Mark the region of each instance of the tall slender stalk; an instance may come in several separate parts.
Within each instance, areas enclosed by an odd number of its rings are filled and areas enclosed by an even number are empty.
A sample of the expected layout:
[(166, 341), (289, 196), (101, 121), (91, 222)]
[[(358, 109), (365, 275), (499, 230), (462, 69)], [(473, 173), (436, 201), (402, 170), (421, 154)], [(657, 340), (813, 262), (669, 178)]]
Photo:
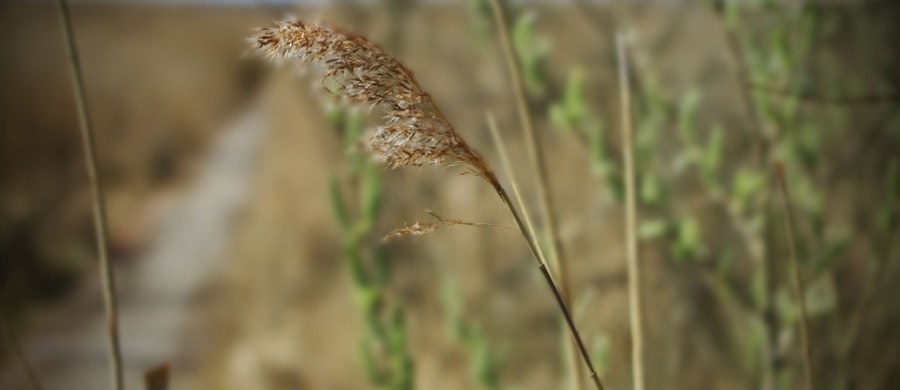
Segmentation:
[(624, 38), (621, 32), (616, 34), (616, 44), (621, 104), (622, 153), (625, 172), (625, 189), (626, 211), (625, 229), (627, 246), (627, 258), (629, 301), (630, 325), (632, 340), (632, 373), (635, 390), (644, 390), (643, 333), (640, 268), (638, 259), (639, 255), (636, 233), (636, 220), (635, 179), (633, 155), (630, 92), (628, 81), (628, 72)]
[(110, 360), (111, 360), (111, 383), (113, 389), (120, 390), (124, 389), (121, 352), (119, 336), (117, 298), (115, 292), (115, 285), (114, 276), (108, 257), (106, 240), (107, 236), (106, 214), (101, 182), (98, 175), (95, 143), (87, 107), (83, 78), (72, 26), (70, 12), (65, 0), (57, 0), (60, 20), (68, 57), (74, 95), (76, 101), (80, 125), (80, 131), (85, 160), (91, 191), (93, 206), (93, 217), (103, 294), (106, 313)]
[(426, 166), (446, 167), (461, 165), (471, 174), (476, 175), (489, 183), (509, 210), (552, 292), (595, 384), (598, 390), (603, 388), (561, 293), (544, 262), (536, 240), (529, 233), (523, 220), (493, 171), (479, 153), (469, 146), (441, 112), (427, 93), (422, 89), (409, 69), (377, 45), (361, 36), (345, 31), (295, 20), (281, 23), (271, 28), (263, 28), (250, 40), (263, 54), (273, 59), (292, 58), (304, 63), (317, 65), (324, 69), (323, 83), (330, 80), (338, 84), (334, 93), (356, 103), (378, 106), (384, 110), (386, 122), (370, 139), (369, 145), (373, 153), (383, 159), (389, 167)]
[[(486, 118), (491, 136), (496, 148), (506, 175), (510, 183), (517, 205), (522, 212), (524, 218), (525, 226), (531, 238), (535, 242), (539, 242), (535, 234), (535, 229), (527, 209), (522, 198), (512, 167), (509, 157), (500, 135), (493, 115), (489, 113)], [(540, 261), (546, 263), (543, 251), (539, 251)]]
[[(512, 215), (521, 234), (525, 240), (545, 280), (553, 294), (571, 334), (574, 343), (589, 371), (592, 380), (597, 389), (603, 390), (604, 388), (594, 367), (581, 337), (575, 325), (567, 305), (560, 291), (549, 272), (532, 230), (530, 229), (531, 223), (524, 209), (526, 219), (521, 218), (519, 211), (510, 199), (499, 181), (494, 179), (491, 183), (497, 193)], [(505, 150), (500, 139), (499, 134), (493, 119), (489, 117), (488, 122), (495, 143), (507, 174), (511, 175), (510, 165)], [(518, 193), (517, 185), (512, 185), (521, 208), (521, 198)]]
[[(537, 179), (537, 191), (541, 213), (545, 222), (545, 231), (550, 242), (550, 257), (556, 268), (556, 273), (566, 304), (572, 306), (572, 293), (569, 281), (566, 260), (558, 233), (559, 229), (557, 217), (552, 206), (553, 201), (552, 194), (548, 189), (547, 169), (543, 153), (539, 146), (527, 102), (524, 84), (521, 74), (520, 65), (517, 61), (513, 51), (505, 17), (505, 10), (501, 0), (492, 0), (492, 7), (497, 31), (503, 51), (511, 83), (513, 85), (519, 119), (526, 143), (533, 171)], [(577, 353), (574, 346), (570, 344), (568, 349), (573, 359), (573, 382), (577, 390), (582, 388), (581, 378), (583, 374), (581, 366), (575, 363), (577, 359)]]
[(796, 248), (795, 235), (796, 227), (794, 216), (793, 208), (785, 178), (784, 169), (783, 165), (779, 162), (774, 162), (774, 168), (785, 208), (785, 217), (788, 228), (787, 233), (790, 255), (792, 285), (800, 308), (800, 318), (799, 331), (801, 338), (803, 370), (806, 390), (813, 390), (813, 380), (811, 366), (811, 355), (807, 325), (808, 321), (806, 304), (805, 299), (805, 289), (803, 280), (800, 271), (799, 261)]

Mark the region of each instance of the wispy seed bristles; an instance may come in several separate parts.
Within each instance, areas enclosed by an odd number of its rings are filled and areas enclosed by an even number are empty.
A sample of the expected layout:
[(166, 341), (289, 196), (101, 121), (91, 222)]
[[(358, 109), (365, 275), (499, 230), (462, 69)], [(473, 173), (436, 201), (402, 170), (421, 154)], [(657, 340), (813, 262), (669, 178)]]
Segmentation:
[(431, 98), (421, 87), (410, 70), (383, 49), (361, 36), (335, 28), (298, 21), (286, 21), (269, 28), (263, 28), (250, 40), (256, 49), (272, 60), (296, 60), (302, 63), (315, 65), (323, 71), (322, 81), (324, 85), (337, 86), (332, 92), (354, 103), (378, 106), (385, 112), (385, 123), (379, 127), (370, 141), (371, 150), (391, 167), (418, 166), (444, 166), (465, 165), (470, 171), (492, 182), (493, 174), (484, 161), (458, 134), (438, 109)]

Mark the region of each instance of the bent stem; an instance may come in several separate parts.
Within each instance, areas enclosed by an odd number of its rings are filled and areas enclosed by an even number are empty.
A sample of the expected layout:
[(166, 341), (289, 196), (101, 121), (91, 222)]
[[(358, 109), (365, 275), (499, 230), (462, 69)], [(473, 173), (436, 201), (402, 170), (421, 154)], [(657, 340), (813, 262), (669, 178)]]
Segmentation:
[[(504, 13), (505, 9), (501, 0), (492, 0), (492, 9), (511, 83), (513, 85), (519, 119), (536, 179), (539, 204), (545, 225), (545, 231), (549, 242), (550, 258), (554, 265), (559, 284), (562, 289), (564, 301), (571, 306), (573, 298), (568, 276), (567, 263), (558, 233), (559, 228), (557, 217), (552, 206), (553, 201), (548, 182), (546, 165), (542, 150), (540, 149), (528, 106), (523, 79), (521, 75), (520, 65), (517, 61), (511, 42)], [(583, 373), (580, 367), (576, 362), (578, 357), (570, 344), (568, 350), (572, 353), (573, 374), (573, 381), (576, 389), (582, 389), (581, 377)]]
[(800, 274), (799, 263), (796, 247), (795, 236), (796, 227), (794, 217), (793, 208), (785, 178), (784, 167), (781, 162), (774, 162), (774, 168), (785, 207), (785, 217), (788, 228), (787, 235), (790, 254), (791, 274), (794, 292), (799, 303), (800, 313), (800, 319), (799, 330), (801, 338), (803, 370), (805, 382), (805, 388), (808, 390), (813, 390), (813, 383), (811, 365), (811, 354), (808, 334), (807, 323), (808, 323), (803, 280)]
[(105, 204), (101, 184), (97, 170), (96, 150), (87, 105), (81, 69), (72, 29), (70, 13), (65, 0), (57, 0), (60, 21), (67, 52), (74, 93), (78, 111), (82, 143), (93, 203), (93, 217), (103, 294), (106, 311), (107, 327), (111, 365), (112, 370), (111, 379), (113, 389), (120, 390), (124, 388), (122, 366), (122, 360), (119, 336), (117, 298), (115, 292), (114, 276), (109, 261), (106, 242), (107, 232)]
[(595, 370), (589, 355), (578, 331), (575, 325), (569, 310), (557, 286), (549, 272), (544, 262), (540, 261), (540, 255), (536, 244), (531, 238), (528, 233), (516, 207), (514, 206), (503, 187), (498, 183), (492, 183), (495, 190), (512, 215), (521, 234), (526, 241), (539, 268), (548, 286), (551, 290), (554, 296), (558, 306), (571, 333), (583, 360), (589, 369), (590, 375), (597, 389), (603, 390), (604, 388)]
[[(528, 227), (531, 223), (526, 223), (504, 189), (494, 175), (487, 179), (512, 215), (520, 233), (525, 240), (531, 252), (534, 259), (554, 297), (570, 332), (574, 343), (589, 371), (591, 379), (598, 390), (604, 390), (604, 387), (594, 367), (588, 352), (579, 333), (563, 296), (548, 270), (534, 235)], [(488, 123), (507, 172), (510, 171), (508, 161), (493, 120), (489, 116)]]

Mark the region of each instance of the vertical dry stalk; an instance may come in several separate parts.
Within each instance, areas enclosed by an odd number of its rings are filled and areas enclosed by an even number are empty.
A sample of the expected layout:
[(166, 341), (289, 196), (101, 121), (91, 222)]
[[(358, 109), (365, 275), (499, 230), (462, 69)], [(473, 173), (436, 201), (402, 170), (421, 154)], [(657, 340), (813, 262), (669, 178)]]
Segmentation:
[(460, 165), (470, 173), (479, 176), (490, 184), (512, 215), (558, 305), (560, 310), (598, 389), (602, 387), (587, 351), (576, 328), (564, 299), (544, 263), (536, 242), (530, 234), (517, 209), (484, 159), (466, 143), (438, 109), (430, 97), (420, 86), (410, 70), (381, 48), (363, 37), (343, 30), (295, 21), (287, 21), (270, 28), (261, 29), (250, 41), (262, 54), (274, 60), (294, 59), (302, 63), (317, 65), (324, 71), (322, 82), (336, 94), (351, 102), (380, 108), (385, 114), (386, 124), (378, 128), (370, 141), (370, 149), (391, 167), (416, 166), (450, 167)]
[[(539, 242), (536, 236), (534, 226), (527, 209), (524, 204), (514, 173), (512, 169), (512, 165), (508, 156), (493, 115), (489, 113), (486, 117), (490, 133), (505, 173), (509, 179), (517, 205), (522, 212), (524, 218), (526, 230), (529, 235), (531, 240), (535, 242)], [(541, 250), (537, 253), (540, 257), (539, 259), (544, 265), (547, 262)]]
[(624, 36), (620, 31), (616, 36), (616, 44), (621, 104), (622, 144), (622, 153), (625, 172), (626, 221), (625, 228), (627, 247), (627, 258), (630, 324), (632, 339), (632, 371), (635, 390), (644, 390), (643, 333), (641, 289), (641, 284), (638, 247), (636, 233), (636, 226), (637, 220), (635, 194), (635, 178), (633, 156), (630, 92)]
[(558, 234), (558, 224), (554, 209), (550, 206), (553, 202), (548, 183), (546, 165), (542, 150), (538, 146), (537, 137), (529, 110), (524, 86), (519, 65), (512, 49), (509, 33), (506, 27), (505, 10), (501, 0), (492, 0), (494, 16), (511, 84), (513, 85), (519, 119), (532, 165), (532, 169), (537, 179), (538, 196), (542, 215), (546, 221), (546, 233), (551, 242), (550, 250), (551, 260), (555, 260), (558, 270), (557, 274), (566, 296), (567, 303), (571, 304), (571, 295), (569, 291), (565, 269), (565, 264)]
[(537, 243), (527, 231), (527, 227), (520, 216), (519, 212), (509, 198), (505, 190), (497, 183), (495, 190), (512, 215), (535, 260), (538, 264), (539, 269), (552, 293), (569, 329), (583, 361), (587, 366), (592, 380), (595, 386), (599, 390), (603, 390), (604, 388), (593, 366), (592, 362), (563, 297), (552, 277), (542, 258), (541, 252), (538, 248)]
[(802, 277), (800, 273), (799, 259), (797, 254), (795, 236), (796, 228), (792, 203), (790, 197), (785, 177), (783, 163), (775, 161), (774, 168), (785, 208), (785, 217), (788, 228), (787, 234), (790, 254), (791, 274), (794, 293), (799, 303), (800, 311), (800, 317), (799, 332), (801, 337), (803, 370), (805, 383), (805, 388), (808, 390), (813, 390), (813, 384), (811, 364), (811, 353), (808, 335), (807, 324), (808, 323), (805, 296), (805, 289)]
[[(546, 165), (542, 150), (538, 147), (538, 143), (530, 113), (528, 107), (524, 85), (519, 64), (513, 51), (505, 17), (505, 8), (501, 0), (492, 0), (492, 8), (498, 36), (501, 44), (511, 83), (513, 85), (520, 125), (525, 138), (533, 171), (537, 179), (537, 186), (540, 209), (546, 225), (545, 230), (550, 242), (550, 257), (556, 268), (556, 274), (566, 302), (570, 307), (572, 303), (572, 293), (568, 277), (567, 264), (558, 234), (559, 229), (556, 215), (552, 206), (552, 195), (549, 190)], [(583, 375), (582, 366), (577, 364), (577, 353), (574, 345), (569, 344), (568, 349), (572, 357), (573, 368), (572, 379), (576, 389), (582, 389), (581, 379)]]
[(82, 143), (85, 157), (85, 161), (90, 184), (93, 204), (93, 217), (106, 315), (110, 358), (112, 371), (111, 378), (113, 389), (120, 390), (124, 388), (122, 368), (122, 362), (118, 324), (118, 312), (114, 276), (108, 257), (106, 240), (107, 232), (105, 204), (100, 180), (98, 175), (97, 168), (95, 144), (88, 112), (80, 63), (78, 56), (71, 23), (70, 12), (65, 0), (57, 0), (60, 20), (63, 36), (66, 46), (73, 88), (78, 111)]

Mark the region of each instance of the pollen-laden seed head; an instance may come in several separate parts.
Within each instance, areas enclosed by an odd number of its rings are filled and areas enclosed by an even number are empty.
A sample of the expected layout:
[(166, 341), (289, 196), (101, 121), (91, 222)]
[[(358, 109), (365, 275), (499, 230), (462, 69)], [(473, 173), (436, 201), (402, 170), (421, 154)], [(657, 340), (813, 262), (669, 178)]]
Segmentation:
[(297, 21), (287, 21), (270, 28), (263, 28), (251, 41), (257, 49), (271, 59), (294, 59), (306, 64), (318, 65), (324, 72), (322, 84), (333, 87), (335, 93), (355, 103), (376, 105), (384, 110), (386, 122), (380, 126), (370, 142), (371, 151), (385, 160), (390, 167), (419, 166), (444, 166), (465, 165), (470, 171), (493, 183), (496, 179), (480, 155), (467, 145), (438, 109), (432, 99), (420, 86), (411, 71), (383, 49), (361, 36), (339, 29)]

